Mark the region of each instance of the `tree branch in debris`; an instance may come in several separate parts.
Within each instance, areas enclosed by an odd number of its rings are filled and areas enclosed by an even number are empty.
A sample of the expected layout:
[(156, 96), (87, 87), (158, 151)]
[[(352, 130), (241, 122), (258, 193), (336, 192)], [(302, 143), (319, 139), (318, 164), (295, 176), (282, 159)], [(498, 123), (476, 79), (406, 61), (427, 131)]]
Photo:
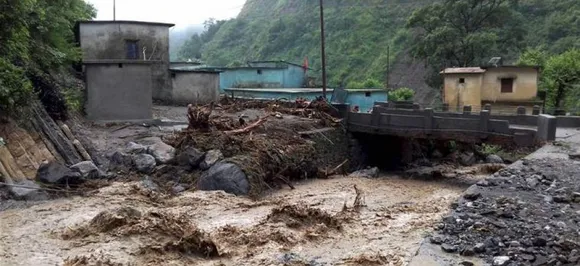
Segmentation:
[(228, 135), (232, 135), (250, 132), (253, 129), (261, 125), (266, 122), (268, 117), (267, 116), (257, 120), (257, 121), (243, 128), (223, 132)]

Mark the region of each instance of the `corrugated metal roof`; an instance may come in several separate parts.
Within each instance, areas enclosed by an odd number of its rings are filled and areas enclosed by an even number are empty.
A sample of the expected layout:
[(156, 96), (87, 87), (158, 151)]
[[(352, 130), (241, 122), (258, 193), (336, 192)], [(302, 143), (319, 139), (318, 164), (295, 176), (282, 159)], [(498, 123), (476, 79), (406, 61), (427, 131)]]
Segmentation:
[(176, 25), (171, 23), (153, 22), (139, 21), (119, 20), (92, 20), (90, 21), (77, 21), (77, 24), (139, 24), (144, 25), (159, 26), (172, 27)]
[(482, 73), (486, 72), (486, 70), (479, 67), (466, 67), (462, 68), (447, 68), (444, 70), (439, 73), (441, 74), (473, 74)]

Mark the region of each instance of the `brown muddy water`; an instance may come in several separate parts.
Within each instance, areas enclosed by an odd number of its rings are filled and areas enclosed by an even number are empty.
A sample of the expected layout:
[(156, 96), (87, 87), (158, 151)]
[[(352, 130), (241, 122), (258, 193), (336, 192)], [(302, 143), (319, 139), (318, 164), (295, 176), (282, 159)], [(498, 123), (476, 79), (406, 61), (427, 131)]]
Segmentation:
[[(426, 181), (403, 179), (388, 174), (376, 179), (337, 177), (332, 179), (304, 181), (295, 185), (296, 190), (282, 189), (256, 201), (219, 192), (186, 192), (177, 197), (168, 197), (150, 193), (141, 187), (140, 183), (117, 183), (99, 190), (91, 196), (60, 199), (20, 209), (13, 209), (0, 212), (0, 265), (405, 265), (416, 252), (420, 243), (441, 217), (449, 211), (450, 204), (457, 199), (466, 186), (444, 180)], [(128, 207), (141, 213), (143, 218), (134, 219), (119, 215), (108, 221), (106, 228), (94, 230), (96, 216), (104, 211), (112, 211), (120, 207)], [(218, 252), (204, 255), (192, 251), (208, 244), (214, 245)], [(181, 245), (198, 234), (203, 236), (205, 243), (193, 241), (194, 245)], [(355, 185), (360, 192), (357, 206), (353, 206), (356, 196)], [(176, 219), (165, 217), (181, 217)]]

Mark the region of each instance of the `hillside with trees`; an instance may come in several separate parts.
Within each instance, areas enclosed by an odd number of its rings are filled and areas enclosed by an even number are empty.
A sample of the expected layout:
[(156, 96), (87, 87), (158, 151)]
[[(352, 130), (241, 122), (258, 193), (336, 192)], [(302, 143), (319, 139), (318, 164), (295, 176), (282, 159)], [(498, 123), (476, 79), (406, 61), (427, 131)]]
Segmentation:
[[(521, 55), (529, 49), (540, 50), (548, 56), (561, 54), (575, 47), (580, 47), (580, 0), (442, 0), (438, 1), (416, 0), (369, 0), (353, 2), (348, 0), (325, 0), (325, 16), (326, 46), (329, 86), (355, 87), (359, 84), (380, 82), (383, 86), (394, 87), (410, 87), (432, 104), (442, 82), (437, 72), (444, 67), (475, 66), (487, 63), (491, 57), (501, 56), (506, 64), (516, 63)], [(318, 1), (286, 0), (248, 0), (237, 18), (215, 24), (207, 38), (203, 40), (190, 40), (181, 50), (191, 49), (194, 53), (182, 54), (195, 57), (213, 65), (228, 65), (253, 60), (271, 60), (280, 59), (301, 63), (307, 56), (312, 69), (320, 69), (320, 34)]]
[(21, 109), (29, 104), (36, 94), (48, 108), (49, 113), (56, 115), (62, 115), (66, 113), (67, 106), (65, 102), (66, 90), (65, 80), (57, 75), (61, 70), (70, 70), (73, 63), (80, 59), (81, 52), (75, 41), (74, 34), (75, 21), (92, 19), (95, 15), (95, 11), (93, 7), (82, 0), (0, 0), (0, 55), (0, 114), (13, 114), (17, 117), (22, 116)]

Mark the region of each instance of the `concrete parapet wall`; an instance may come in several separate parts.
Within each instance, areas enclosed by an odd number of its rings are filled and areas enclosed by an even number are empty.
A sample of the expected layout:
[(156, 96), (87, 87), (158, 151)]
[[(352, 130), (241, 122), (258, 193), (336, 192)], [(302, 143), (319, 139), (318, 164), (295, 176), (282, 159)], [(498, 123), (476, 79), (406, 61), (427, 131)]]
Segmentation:
[[(543, 128), (546, 136), (536, 136), (536, 130), (529, 128), (511, 128), (509, 120), (498, 119), (490, 114), (490, 110), (483, 110), (478, 114), (468, 113), (464, 114), (435, 112), (431, 109), (420, 110), (394, 109), (387, 108), (382, 105), (375, 105), (371, 114), (361, 113), (349, 113), (347, 118), (348, 130), (355, 132), (362, 132), (420, 138), (425, 137), (443, 139), (454, 139), (462, 141), (480, 141), (501, 138), (504, 144), (506, 139), (512, 143), (526, 146), (534, 144), (535, 139), (550, 139), (555, 133), (555, 127), (547, 126)], [(554, 118), (551, 123), (556, 123)]]
[[(513, 115), (505, 114), (495, 114), (491, 111), (490, 119), (503, 120), (507, 121), (512, 125), (537, 126), (538, 122), (538, 115), (530, 114), (528, 108), (519, 107), (519, 108), (513, 110), (522, 109), (518, 115), (515, 111)], [(394, 102), (389, 103), (385, 102), (377, 102), (374, 104), (381, 108), (381, 112), (385, 113), (385, 112), (397, 114), (410, 114), (415, 113), (419, 110), (413, 110), (411, 102), (404, 102), (400, 103)], [(556, 116), (557, 123), (557, 127), (572, 128), (580, 128), (580, 116)], [(443, 117), (468, 118), (478, 119), (480, 114), (471, 109), (471, 111), (458, 113), (459, 112), (434, 112), (434, 116)], [(469, 110), (469, 106), (466, 106)]]

